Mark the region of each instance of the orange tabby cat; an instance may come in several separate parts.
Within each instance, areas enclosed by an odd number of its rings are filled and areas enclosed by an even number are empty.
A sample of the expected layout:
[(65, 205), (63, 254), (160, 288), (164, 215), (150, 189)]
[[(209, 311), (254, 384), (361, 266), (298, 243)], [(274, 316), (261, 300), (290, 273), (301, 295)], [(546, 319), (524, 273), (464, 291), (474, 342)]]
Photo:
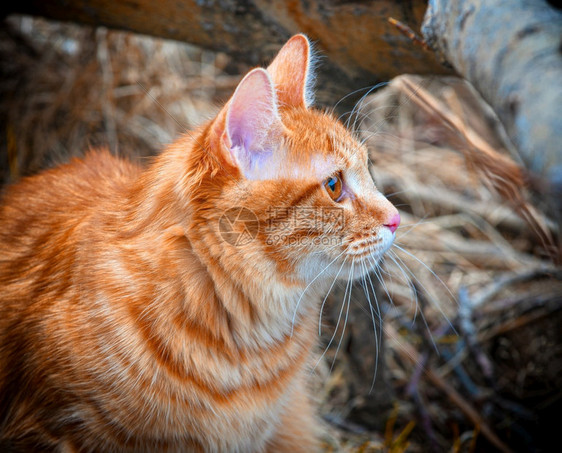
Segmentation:
[(231, 99), (214, 120), (172, 144), (145, 170), (101, 150), (22, 181), (5, 191), (0, 209), (0, 451), (148, 451), (310, 452), (319, 449), (319, 431), (307, 382), (313, 364), (320, 296), (328, 290), (334, 278), (359, 278), (392, 244), (399, 219), (396, 209), (376, 190), (368, 171), (366, 149), (330, 115), (311, 109), (311, 48), (303, 34), (292, 37), (267, 69), (253, 69), (240, 83)]

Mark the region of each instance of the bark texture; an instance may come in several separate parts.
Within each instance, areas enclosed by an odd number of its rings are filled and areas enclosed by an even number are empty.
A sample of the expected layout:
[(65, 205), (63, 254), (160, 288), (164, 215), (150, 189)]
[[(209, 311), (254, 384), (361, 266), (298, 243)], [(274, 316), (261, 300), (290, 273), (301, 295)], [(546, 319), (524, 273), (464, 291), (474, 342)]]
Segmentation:
[(542, 178), (557, 210), (562, 211), (562, 13), (543, 0), (430, 0), (422, 30), (426, 39), (458, 72), (472, 83), (496, 112), (527, 167)]
[(405, 72), (422, 74), (451, 72), (439, 64), (432, 53), (412, 44), (411, 40), (398, 32), (387, 20), (392, 17), (416, 29), (420, 27), (426, 7), (426, 0), (395, 1), (391, 0), (294, 0), (280, 1), (258, 0), (141, 0), (118, 1), (98, 0), (23, 0), (0, 7), (7, 12), (19, 12), (94, 25), (102, 25), (192, 43), (212, 50), (225, 52), (251, 65), (257, 65), (268, 61), (291, 35), (304, 32), (313, 40), (323, 56), (319, 80), (320, 91), (318, 100), (322, 103), (332, 105), (342, 97), (357, 89), (371, 86), (380, 81), (385, 81)]

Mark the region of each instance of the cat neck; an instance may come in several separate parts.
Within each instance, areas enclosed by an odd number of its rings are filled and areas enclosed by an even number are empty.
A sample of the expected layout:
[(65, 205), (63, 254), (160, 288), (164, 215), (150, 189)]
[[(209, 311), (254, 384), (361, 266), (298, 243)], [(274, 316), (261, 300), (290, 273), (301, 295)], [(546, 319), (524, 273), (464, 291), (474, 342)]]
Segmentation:
[(214, 293), (231, 320), (230, 324), (239, 344), (252, 347), (267, 346), (284, 340), (299, 330), (302, 324), (310, 323), (310, 319), (316, 316), (319, 300), (325, 285), (323, 281), (314, 282), (309, 286), (306, 281), (289, 277), (280, 273), (273, 262), (241, 262), (236, 255), (226, 256), (220, 248), (212, 246), (217, 244), (215, 237), (195, 238), (188, 233), (188, 238), (193, 249), (195, 258), (205, 270), (207, 277), (213, 286)]

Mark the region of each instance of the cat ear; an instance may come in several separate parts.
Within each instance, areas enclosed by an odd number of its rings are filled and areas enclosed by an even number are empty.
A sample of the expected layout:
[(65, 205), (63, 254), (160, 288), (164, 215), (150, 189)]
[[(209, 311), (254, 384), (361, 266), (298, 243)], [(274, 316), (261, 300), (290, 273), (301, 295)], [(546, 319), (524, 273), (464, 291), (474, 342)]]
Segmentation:
[(246, 177), (253, 179), (258, 178), (260, 173), (264, 172), (268, 158), (272, 155), (275, 145), (274, 141), (281, 126), (281, 121), (278, 114), (275, 92), (273, 84), (267, 71), (261, 68), (256, 68), (247, 74), (238, 86), (227, 107), (223, 143), (227, 147), (234, 162)]
[(301, 33), (292, 37), (282, 48), (267, 69), (273, 80), (277, 92), (277, 96), (280, 103), (297, 107), (307, 107), (313, 104), (313, 87), (314, 77), (313, 62), (311, 46), (306, 36)]

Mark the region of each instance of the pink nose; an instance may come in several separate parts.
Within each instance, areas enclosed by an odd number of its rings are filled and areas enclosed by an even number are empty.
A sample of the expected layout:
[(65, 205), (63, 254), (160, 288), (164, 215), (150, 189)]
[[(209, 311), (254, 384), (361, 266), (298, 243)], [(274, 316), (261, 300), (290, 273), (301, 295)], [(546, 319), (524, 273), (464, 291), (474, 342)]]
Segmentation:
[(392, 216), (388, 222), (383, 225), (387, 227), (388, 227), (393, 234), (397, 229), (400, 224), (401, 219), (399, 214), (397, 213)]

